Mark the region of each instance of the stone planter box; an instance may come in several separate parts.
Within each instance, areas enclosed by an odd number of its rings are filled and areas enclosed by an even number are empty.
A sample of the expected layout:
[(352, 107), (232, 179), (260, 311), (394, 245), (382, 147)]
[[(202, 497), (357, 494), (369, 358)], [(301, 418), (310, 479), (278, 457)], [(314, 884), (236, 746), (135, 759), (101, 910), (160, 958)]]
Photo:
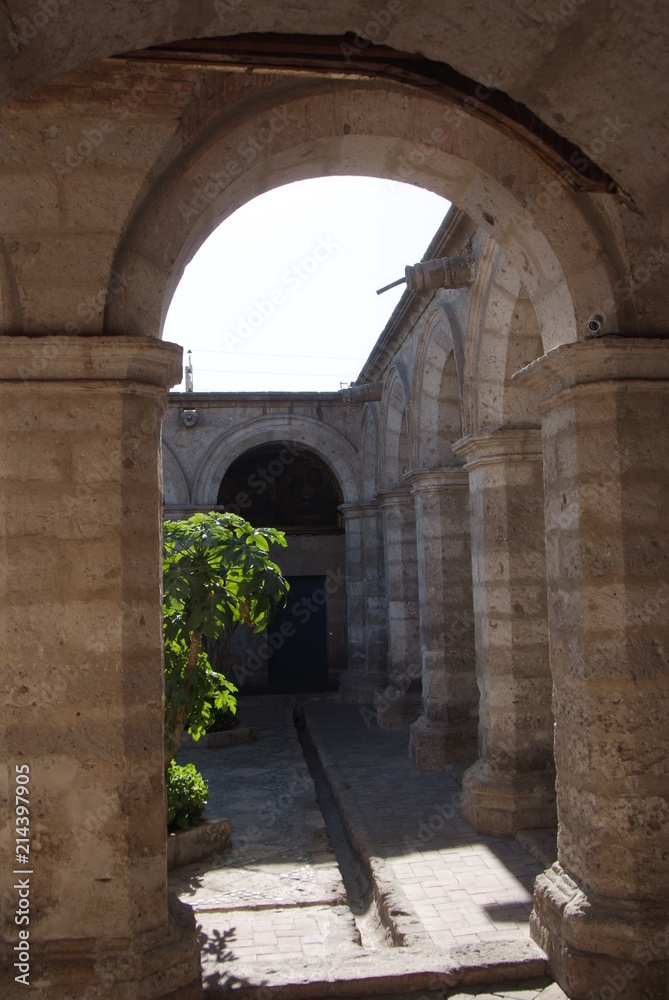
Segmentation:
[(235, 746), (254, 741), (256, 737), (255, 729), (251, 727), (237, 727), (239, 728), (218, 732), (208, 733), (202, 739), (203, 745), (208, 749), (223, 747)]
[(197, 749), (201, 748), (208, 749), (235, 746), (254, 741), (256, 737), (255, 729), (251, 727), (238, 727), (238, 728), (221, 732), (209, 733), (204, 735), (198, 741), (194, 741), (188, 733), (184, 733), (181, 744), (182, 748)]
[(169, 834), (167, 838), (167, 869), (171, 870), (201, 861), (217, 853), (221, 853), (230, 847), (231, 839), (230, 822), (226, 819), (211, 821), (205, 821), (199, 825), (188, 830)]

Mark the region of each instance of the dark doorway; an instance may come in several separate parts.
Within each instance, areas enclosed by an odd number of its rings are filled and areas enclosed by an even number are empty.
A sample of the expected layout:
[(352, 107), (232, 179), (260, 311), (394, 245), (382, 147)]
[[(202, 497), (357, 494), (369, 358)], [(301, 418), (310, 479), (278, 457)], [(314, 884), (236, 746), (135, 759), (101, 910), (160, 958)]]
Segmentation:
[[(273, 622), (268, 632), (268, 640), (272, 650), (268, 663), (268, 681), (271, 688), (292, 693), (324, 690), (328, 688), (326, 594), (325, 587), (325, 575), (288, 576), (290, 587), (288, 604)], [(279, 636), (283, 641), (279, 646)]]

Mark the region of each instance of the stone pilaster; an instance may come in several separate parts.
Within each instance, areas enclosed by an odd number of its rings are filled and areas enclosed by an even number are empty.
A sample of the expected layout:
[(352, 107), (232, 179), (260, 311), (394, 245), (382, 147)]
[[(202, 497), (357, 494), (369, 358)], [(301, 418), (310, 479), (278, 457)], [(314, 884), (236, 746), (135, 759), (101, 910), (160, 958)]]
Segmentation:
[(407, 728), (420, 714), (422, 707), (420, 649), (418, 619), (418, 593), (415, 506), (410, 486), (380, 492), (377, 496), (383, 511), (385, 550), (385, 580), (388, 652), (387, 667), (387, 687), (376, 699), (378, 723), (381, 728), (395, 730)]
[(559, 983), (573, 1000), (619, 996), (631, 1000), (669, 996), (669, 614), (669, 341), (607, 337), (592, 342), (564, 345), (517, 374), (540, 391), (544, 458), (547, 567), (551, 665), (553, 674), (559, 831), (557, 863), (536, 881), (532, 936), (546, 950)]
[(420, 768), (443, 769), (455, 763), (470, 762), (476, 758), (479, 691), (476, 684), (468, 492), (468, 475), (459, 467), (412, 471), (404, 477), (415, 497), (423, 713), (410, 728), (410, 756)]
[(343, 700), (360, 704), (371, 704), (375, 694), (386, 686), (385, 602), (383, 592), (383, 545), (381, 515), (378, 504), (373, 503), (345, 504), (339, 508), (344, 517), (345, 529), (348, 622), (348, 666), (341, 683), (340, 691)]
[(466, 459), (470, 488), (472, 560), (476, 641), (476, 668), (480, 692), (479, 759), (463, 776), (463, 815), (479, 833), (513, 836), (518, 829), (555, 824), (555, 777), (553, 755), (552, 683), (549, 663), (546, 594), (541, 435), (538, 429), (506, 429), (462, 438), (453, 448)]
[(199, 960), (192, 914), (180, 904), (168, 915), (163, 757), (163, 664), (162, 653), (160, 427), (166, 388), (179, 380), (181, 349), (146, 337), (0, 337), (0, 402), (2, 426), (0, 481), (2, 699), (1, 752), (13, 807), (17, 767), (29, 774), (30, 865), (17, 864), (13, 821), (0, 840), (3, 881), (0, 957), (6, 997), (24, 997), (26, 989), (14, 981), (17, 892), (6, 874), (24, 867), (29, 884), (30, 993), (58, 1000), (92, 996), (108, 1000), (201, 995)]

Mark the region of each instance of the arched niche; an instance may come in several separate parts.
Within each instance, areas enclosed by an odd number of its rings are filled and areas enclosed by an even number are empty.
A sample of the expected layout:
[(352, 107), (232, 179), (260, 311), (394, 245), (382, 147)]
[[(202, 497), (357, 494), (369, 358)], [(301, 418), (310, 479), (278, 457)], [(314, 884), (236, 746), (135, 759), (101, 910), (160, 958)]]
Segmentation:
[(190, 493), (184, 472), (178, 460), (168, 446), (163, 441), (162, 450), (163, 490), (163, 502), (165, 507), (181, 507), (190, 505)]
[(412, 426), (414, 465), (419, 468), (431, 468), (460, 464), (450, 445), (461, 436), (462, 421), (460, 387), (453, 344), (453, 333), (447, 316), (442, 308), (437, 306), (426, 317), (415, 365), (413, 385), (413, 396), (416, 413)]
[(410, 391), (408, 387), (408, 377), (405, 368), (401, 362), (394, 362), (389, 371), (382, 402), (382, 412), (380, 442), (381, 458), (381, 481), (384, 488), (394, 487), (401, 483), (403, 475), (410, 469), (409, 424), (409, 407)]
[(365, 403), (363, 418), (361, 456), (362, 498), (368, 500), (372, 498), (379, 487), (379, 475), (378, 471), (379, 461), (379, 406), (377, 402)]

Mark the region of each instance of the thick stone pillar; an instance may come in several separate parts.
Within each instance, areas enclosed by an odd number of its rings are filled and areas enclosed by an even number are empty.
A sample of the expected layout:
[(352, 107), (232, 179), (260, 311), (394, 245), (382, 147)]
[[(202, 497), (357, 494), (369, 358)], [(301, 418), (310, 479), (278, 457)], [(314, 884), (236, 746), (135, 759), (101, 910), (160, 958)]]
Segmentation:
[(476, 756), (479, 694), (476, 682), (468, 494), (468, 477), (461, 467), (417, 470), (404, 477), (415, 495), (423, 713), (410, 728), (410, 756), (420, 768), (443, 769), (454, 763), (473, 761)]
[(541, 438), (539, 429), (505, 429), (486, 434), (471, 435), (458, 441), (453, 448), (466, 459), (470, 486), (472, 560), (476, 641), (476, 668), (480, 692), (479, 759), (463, 776), (463, 815), (480, 834), (513, 835), (519, 829), (554, 825), (556, 821), (551, 677), (548, 650)]
[(343, 700), (363, 704), (371, 704), (375, 693), (386, 687), (386, 665), (387, 645), (385, 635), (386, 624), (383, 573), (383, 542), (380, 510), (377, 503), (343, 504), (339, 509), (343, 513), (345, 526), (347, 596), (348, 616), (348, 666), (341, 683), (340, 691)]
[(385, 552), (386, 627), (388, 644), (387, 663), (387, 687), (376, 699), (378, 723), (381, 728), (395, 730), (407, 728), (420, 714), (422, 707), (420, 650), (418, 612), (418, 591), (415, 504), (411, 489), (407, 486), (377, 493), (383, 512)]
[[(126, 1000), (201, 995), (199, 961), (192, 914), (180, 904), (168, 915), (163, 767), (163, 668), (162, 655), (160, 425), (166, 389), (180, 378), (180, 349), (146, 337), (0, 337), (0, 399), (2, 430), (0, 473), (2, 715), (0, 736), (3, 767), (1, 942), (3, 997), (25, 997), (15, 965), (20, 931), (29, 931), (29, 993), (55, 1000)], [(15, 791), (18, 779), (28, 790), (29, 826), (19, 825), (29, 840), (28, 865), (16, 843)], [(15, 912), (29, 906), (29, 923), (15, 924)]]
[(557, 863), (536, 881), (532, 936), (547, 951), (558, 982), (573, 1000), (618, 998), (665, 1000), (669, 995), (669, 567), (669, 341), (608, 337), (588, 343), (569, 344), (552, 351), (517, 375), (537, 387), (541, 395), (551, 667), (553, 672), (559, 833)]

